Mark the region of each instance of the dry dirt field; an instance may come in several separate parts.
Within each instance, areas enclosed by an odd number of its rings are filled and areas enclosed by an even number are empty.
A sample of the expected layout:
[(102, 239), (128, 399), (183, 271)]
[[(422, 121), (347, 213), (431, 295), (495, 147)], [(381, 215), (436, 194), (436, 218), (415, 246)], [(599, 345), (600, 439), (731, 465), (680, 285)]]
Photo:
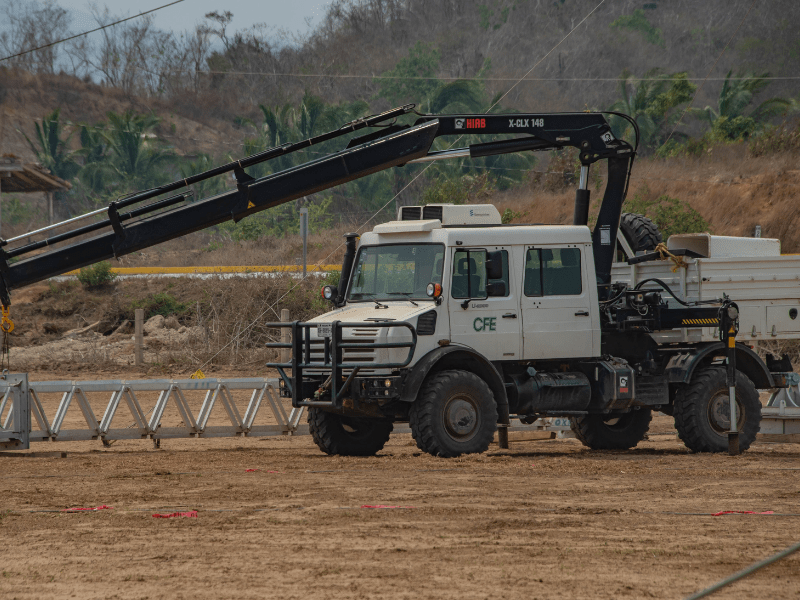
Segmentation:
[[(165, 440), (157, 451), (150, 441), (123, 441), (104, 449), (100, 442), (34, 443), (34, 456), (0, 456), (0, 535), (5, 549), (0, 564), (0, 598), (430, 598), (434, 599), (681, 598), (800, 540), (800, 445), (759, 443), (741, 457), (690, 455), (677, 440), (669, 417), (657, 416), (648, 439), (632, 452), (589, 452), (573, 439), (512, 442), (510, 449), (456, 459), (438, 459), (418, 452), (409, 434), (396, 434), (376, 458), (325, 457), (308, 437), (192, 440)], [(716, 594), (719, 599), (800, 598), (800, 552)], [(156, 519), (152, 513), (197, 510), (197, 518)], [(114, 510), (65, 514), (62, 508), (110, 505)], [(711, 515), (726, 510), (774, 511), (777, 515)], [(80, 374), (80, 378), (112, 378), (121, 374)], [(30, 380), (54, 379), (53, 373), (33, 373)]]

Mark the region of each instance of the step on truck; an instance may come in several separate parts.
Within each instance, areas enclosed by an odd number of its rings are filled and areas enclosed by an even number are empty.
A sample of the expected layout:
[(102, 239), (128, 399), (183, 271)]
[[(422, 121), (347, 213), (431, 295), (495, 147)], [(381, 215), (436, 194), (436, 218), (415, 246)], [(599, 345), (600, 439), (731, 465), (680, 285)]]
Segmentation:
[[(257, 212), (389, 168), (437, 160), (478, 158), (507, 153), (577, 148), (581, 166), (572, 225), (503, 225), (494, 205), (435, 205), (402, 207), (395, 221), (380, 224), (361, 236), (348, 233), (339, 286), (321, 290), (334, 309), (307, 322), (270, 323), (269, 328), (291, 328), (291, 342), (268, 344), (291, 355), (288, 361), (268, 364), (280, 374), (282, 394), (296, 407), (307, 407), (309, 427), (317, 445), (329, 455), (373, 455), (385, 445), (395, 422), (408, 422), (419, 449), (444, 458), (485, 451), (499, 428), (501, 436), (513, 416), (527, 423), (542, 417), (568, 417), (580, 442), (594, 449), (629, 449), (645, 437), (654, 409), (674, 416), (679, 435), (690, 450), (737, 453), (748, 448), (759, 430), (761, 411), (758, 390), (786, 388), (796, 377), (787, 357), (760, 359), (751, 343), (782, 336), (797, 337), (797, 260), (775, 253), (775, 241), (706, 237), (706, 244), (671, 238), (667, 246), (647, 218), (622, 212), (639, 138), (632, 145), (615, 137), (603, 113), (455, 115), (419, 114), (414, 124), (397, 124), (415, 108), (409, 105), (348, 123), (337, 130), (273, 148), (190, 177), (117, 200), (105, 209), (0, 242), (0, 301), (7, 316), (11, 290), (86, 265), (139, 250), (229, 220), (239, 220)], [(348, 142), (342, 150), (257, 179), (245, 169), (338, 137)], [(589, 230), (589, 167), (600, 160), (607, 164), (606, 187), (594, 228)], [(233, 172), (236, 188), (189, 204), (191, 189), (168, 195), (203, 180)], [(440, 149), (437, 139), (464, 140), (490, 140)], [(764, 294), (760, 282), (769, 274), (782, 281)], [(744, 249), (741, 256), (718, 255), (724, 245)]]

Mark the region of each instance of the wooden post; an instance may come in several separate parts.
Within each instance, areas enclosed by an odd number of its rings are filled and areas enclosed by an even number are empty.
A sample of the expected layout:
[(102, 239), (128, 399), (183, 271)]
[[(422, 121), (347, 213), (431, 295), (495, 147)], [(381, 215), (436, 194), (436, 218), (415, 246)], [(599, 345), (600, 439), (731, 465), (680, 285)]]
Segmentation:
[(144, 309), (135, 309), (135, 366), (143, 366), (143, 335)]
[[(280, 362), (285, 363), (290, 362), (291, 358), (291, 349), (287, 348), (281, 348), (280, 355)], [(281, 343), (291, 343), (291, 329), (286, 327), (281, 329)], [(290, 311), (287, 309), (281, 309), (280, 318), (281, 322), (290, 322)]]

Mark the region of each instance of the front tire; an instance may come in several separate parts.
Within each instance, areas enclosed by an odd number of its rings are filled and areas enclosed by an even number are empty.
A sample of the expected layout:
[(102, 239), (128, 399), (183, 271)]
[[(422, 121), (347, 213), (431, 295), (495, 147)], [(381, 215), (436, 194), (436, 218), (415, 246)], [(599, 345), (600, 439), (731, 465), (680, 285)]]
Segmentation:
[(451, 370), (438, 373), (425, 383), (420, 394), (411, 407), (409, 416), (410, 426), (418, 448), (434, 456), (455, 457), (465, 454), (484, 452), (488, 449), (497, 428), (497, 409), (493, 394), (486, 382), (476, 375), (465, 371)]
[(622, 414), (592, 414), (571, 418), (571, 428), (577, 438), (586, 446), (595, 450), (626, 450), (634, 447), (646, 436), (652, 417), (652, 410), (643, 408)]
[(381, 419), (350, 417), (328, 412), (316, 407), (310, 407), (308, 411), (308, 418), (309, 430), (316, 445), (324, 452), (329, 455), (352, 456), (373, 456), (382, 449), (388, 440), (393, 429), (393, 422)]
[[(676, 394), (674, 410), (675, 425), (680, 438), (689, 449), (695, 452), (726, 452), (728, 448), (728, 438), (727, 433), (730, 428), (730, 403), (726, 371), (724, 367), (713, 366), (699, 369), (695, 374), (690, 384), (682, 387)], [(758, 393), (752, 381), (741, 371), (736, 372), (736, 396), (740, 452), (748, 449), (760, 430), (761, 406)]]

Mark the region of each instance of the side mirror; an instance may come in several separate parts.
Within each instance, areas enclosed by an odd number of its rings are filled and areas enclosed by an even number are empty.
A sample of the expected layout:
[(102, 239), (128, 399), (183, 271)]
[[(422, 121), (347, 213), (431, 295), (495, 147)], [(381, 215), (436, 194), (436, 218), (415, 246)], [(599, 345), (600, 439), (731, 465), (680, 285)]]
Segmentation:
[(506, 296), (506, 286), (504, 281), (500, 281), (498, 282), (492, 282), (488, 283), (486, 289), (488, 297), (502, 297)]
[(490, 280), (503, 279), (503, 268), (502, 251), (487, 252), (486, 263), (487, 278)]
[(339, 295), (338, 288), (334, 286), (324, 286), (322, 289), (321, 294), (324, 299), (331, 302), (335, 303), (338, 296)]

